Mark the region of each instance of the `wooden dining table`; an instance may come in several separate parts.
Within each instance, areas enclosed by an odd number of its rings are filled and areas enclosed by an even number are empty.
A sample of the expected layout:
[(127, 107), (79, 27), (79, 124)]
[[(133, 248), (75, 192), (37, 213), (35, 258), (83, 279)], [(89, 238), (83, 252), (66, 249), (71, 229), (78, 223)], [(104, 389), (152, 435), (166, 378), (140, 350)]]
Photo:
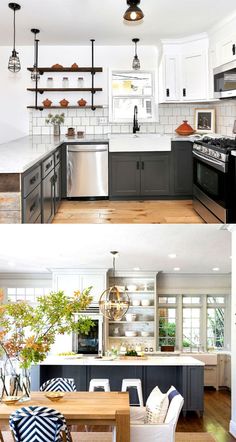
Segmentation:
[(53, 408), (62, 413), (66, 419), (68, 425), (107, 425), (116, 427), (116, 442), (130, 442), (130, 415), (129, 396), (128, 392), (66, 392), (63, 398), (57, 402), (53, 402), (46, 397), (44, 392), (32, 392), (30, 400), (22, 403), (17, 402), (15, 405), (7, 405), (1, 402), (0, 405), (0, 429), (9, 425), (9, 417), (14, 410), (26, 406), (43, 406)]

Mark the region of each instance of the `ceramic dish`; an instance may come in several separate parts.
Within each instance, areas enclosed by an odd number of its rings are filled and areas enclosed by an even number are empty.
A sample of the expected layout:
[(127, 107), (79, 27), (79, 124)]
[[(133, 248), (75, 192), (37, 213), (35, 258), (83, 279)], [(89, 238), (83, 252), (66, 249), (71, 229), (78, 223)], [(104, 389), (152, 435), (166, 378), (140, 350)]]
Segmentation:
[(22, 397), (16, 396), (5, 396), (7, 397), (3, 397), (1, 400), (1, 402), (7, 405), (12, 405), (18, 402), (21, 398)]
[(132, 302), (132, 306), (140, 306), (140, 300), (133, 300)]
[(146, 299), (143, 299), (141, 302), (142, 306), (149, 306), (150, 304), (150, 300)]
[(126, 313), (125, 318), (127, 322), (131, 322), (136, 320), (136, 314), (127, 314)]
[(131, 292), (133, 292), (137, 290), (137, 286), (132, 284), (131, 285), (127, 285), (127, 290)]
[(141, 335), (142, 337), (146, 337), (150, 336), (150, 333), (145, 331), (141, 331)]
[(125, 331), (125, 336), (128, 337), (136, 337), (137, 336), (137, 332), (133, 331)]
[(64, 397), (65, 393), (66, 392), (58, 392), (60, 391), (56, 392), (56, 391), (54, 392), (46, 392), (45, 395), (49, 400), (54, 401), (58, 401), (62, 399)]

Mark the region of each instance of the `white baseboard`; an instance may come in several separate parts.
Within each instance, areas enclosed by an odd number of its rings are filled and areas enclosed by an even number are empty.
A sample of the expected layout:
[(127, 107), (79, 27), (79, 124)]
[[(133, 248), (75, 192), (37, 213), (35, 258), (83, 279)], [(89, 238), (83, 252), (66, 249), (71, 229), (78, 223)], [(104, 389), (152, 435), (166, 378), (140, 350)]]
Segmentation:
[(229, 430), (230, 434), (236, 438), (236, 422), (231, 420), (230, 423)]

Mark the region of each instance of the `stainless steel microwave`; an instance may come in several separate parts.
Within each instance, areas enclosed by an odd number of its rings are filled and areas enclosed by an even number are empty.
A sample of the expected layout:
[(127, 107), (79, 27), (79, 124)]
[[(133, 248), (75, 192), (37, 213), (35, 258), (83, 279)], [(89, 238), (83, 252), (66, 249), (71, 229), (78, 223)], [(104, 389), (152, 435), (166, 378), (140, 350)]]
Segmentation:
[(214, 97), (220, 99), (228, 98), (232, 98), (236, 97), (236, 60), (223, 65), (222, 65), (218, 67), (213, 70), (214, 76)]

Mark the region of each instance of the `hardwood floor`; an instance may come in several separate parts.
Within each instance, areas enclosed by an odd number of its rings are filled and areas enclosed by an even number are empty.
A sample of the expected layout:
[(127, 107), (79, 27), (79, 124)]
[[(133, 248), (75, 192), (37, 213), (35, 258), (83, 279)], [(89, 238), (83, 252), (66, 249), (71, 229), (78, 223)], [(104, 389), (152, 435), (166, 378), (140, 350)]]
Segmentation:
[(126, 224), (134, 223), (137, 224), (168, 224), (172, 223), (177, 224), (181, 223), (186, 224), (198, 224), (204, 222), (193, 209), (192, 200), (170, 201), (165, 200), (151, 201), (110, 201), (106, 200), (98, 201), (72, 201), (62, 200), (59, 210), (52, 223), (60, 223), (65, 224), (69, 223), (88, 224), (92, 223), (97, 224), (103, 223)]
[(177, 432), (207, 432), (212, 434), (217, 442), (232, 442), (236, 440), (228, 432), (231, 415), (231, 401), (230, 392), (226, 390), (214, 391), (216, 390), (206, 389), (204, 398), (205, 400), (205, 410), (203, 418), (198, 418), (195, 413), (188, 413), (185, 419), (182, 415), (178, 422), (177, 428)]

